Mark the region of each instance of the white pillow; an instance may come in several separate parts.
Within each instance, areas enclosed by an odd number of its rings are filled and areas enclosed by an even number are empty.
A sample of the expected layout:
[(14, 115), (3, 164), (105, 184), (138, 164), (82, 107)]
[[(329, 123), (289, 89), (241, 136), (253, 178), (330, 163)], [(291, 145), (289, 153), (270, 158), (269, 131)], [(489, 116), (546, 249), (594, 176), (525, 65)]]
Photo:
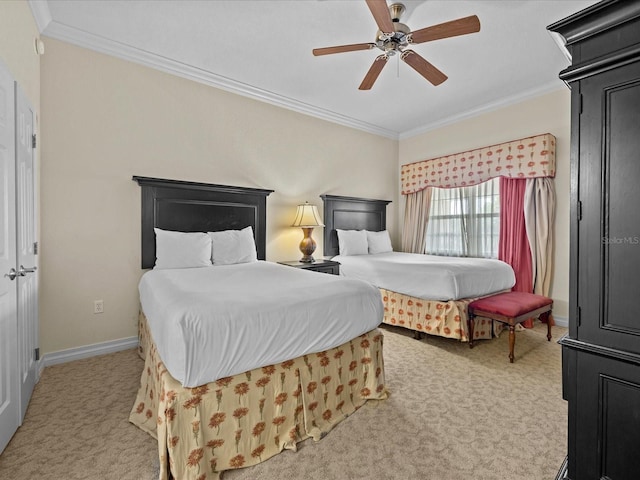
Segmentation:
[(368, 245), (366, 231), (364, 230), (346, 230), (336, 229), (338, 237), (339, 251), (340, 255), (363, 255), (368, 254)]
[(212, 242), (212, 259), (214, 266), (253, 262), (257, 261), (257, 255), (255, 242), (252, 227), (249, 226), (241, 230), (230, 230), (215, 232), (208, 232)]
[(206, 233), (200, 232), (182, 232), (163, 230), (154, 227), (156, 239), (156, 256), (155, 269), (168, 269), (181, 268), (202, 267), (211, 266), (211, 239)]
[(374, 254), (381, 253), (392, 252), (393, 250), (388, 230), (384, 230), (376, 232), (372, 231), (366, 231), (367, 240), (368, 244), (368, 254)]

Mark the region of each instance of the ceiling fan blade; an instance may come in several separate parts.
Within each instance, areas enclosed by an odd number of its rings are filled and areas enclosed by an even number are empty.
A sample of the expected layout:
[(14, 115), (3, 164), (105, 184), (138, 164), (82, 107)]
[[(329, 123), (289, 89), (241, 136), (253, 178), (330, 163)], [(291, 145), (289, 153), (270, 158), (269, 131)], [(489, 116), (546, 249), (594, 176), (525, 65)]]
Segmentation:
[(360, 90), (370, 90), (387, 62), (388, 57), (384, 54), (377, 57), (374, 61), (359, 87)]
[(321, 48), (313, 49), (313, 55), (318, 56), (339, 53), (354, 51), (363, 50), (367, 50), (375, 47), (375, 43), (363, 43), (359, 44), (353, 44)]
[(379, 29), (384, 33), (391, 33), (395, 32), (395, 30), (389, 9), (386, 0), (365, 0), (377, 24)]
[(401, 55), (401, 59), (415, 70), (421, 75), (435, 86), (436, 86), (444, 82), (448, 77), (442, 72), (418, 54), (411, 50), (404, 50)]
[(466, 17), (417, 30), (410, 33), (410, 38), (409, 42), (415, 44), (472, 33), (480, 31), (480, 22), (477, 16), (472, 16)]

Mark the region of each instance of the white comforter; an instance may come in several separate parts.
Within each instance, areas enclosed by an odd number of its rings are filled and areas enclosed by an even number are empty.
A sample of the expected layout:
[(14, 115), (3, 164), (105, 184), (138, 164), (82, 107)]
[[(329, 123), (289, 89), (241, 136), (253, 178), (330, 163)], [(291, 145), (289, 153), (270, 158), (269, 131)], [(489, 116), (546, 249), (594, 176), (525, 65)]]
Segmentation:
[(187, 387), (195, 387), (221, 378), (338, 346), (377, 327), (383, 319), (383, 306), (378, 289), (363, 281), (302, 270), (269, 262), (260, 261), (235, 265), (166, 270), (152, 270), (144, 274), (139, 285), (141, 305), (160, 356), (171, 375)]
[(493, 259), (436, 256), (398, 252), (376, 254), (347, 256), (337, 256), (332, 259), (341, 263), (340, 272), (346, 277), (368, 281), (375, 286), (413, 297), (444, 301), (481, 296), (511, 288), (515, 283), (515, 275), (511, 266), (504, 262)]

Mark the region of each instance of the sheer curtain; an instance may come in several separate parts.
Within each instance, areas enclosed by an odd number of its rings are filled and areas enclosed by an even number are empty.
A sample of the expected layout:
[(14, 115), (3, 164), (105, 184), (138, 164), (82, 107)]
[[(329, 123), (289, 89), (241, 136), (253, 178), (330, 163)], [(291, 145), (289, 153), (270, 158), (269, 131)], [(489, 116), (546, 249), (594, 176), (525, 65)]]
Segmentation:
[(432, 193), (432, 189), (428, 187), (422, 190), (406, 195), (404, 223), (402, 235), (402, 251), (412, 253), (424, 253), (425, 249), (425, 240), (426, 230), (429, 219), (430, 204)]
[(500, 226), (500, 180), (496, 178), (471, 187), (449, 188), (429, 188), (433, 190), (426, 236), (426, 253), (440, 255), (497, 258)]

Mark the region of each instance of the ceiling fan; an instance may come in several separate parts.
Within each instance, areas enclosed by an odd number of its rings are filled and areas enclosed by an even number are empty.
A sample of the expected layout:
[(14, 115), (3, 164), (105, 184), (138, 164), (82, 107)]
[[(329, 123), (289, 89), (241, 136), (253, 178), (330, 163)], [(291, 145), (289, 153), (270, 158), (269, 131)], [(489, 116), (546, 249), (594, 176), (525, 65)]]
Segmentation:
[(435, 86), (444, 82), (448, 77), (437, 68), (411, 49), (406, 48), (410, 45), (424, 43), (430, 41), (473, 33), (480, 31), (480, 23), (478, 17), (474, 15), (450, 21), (413, 31), (406, 25), (399, 21), (406, 8), (402, 3), (397, 3), (387, 6), (386, 0), (365, 0), (379, 28), (374, 42), (336, 46), (314, 49), (312, 55), (317, 56), (376, 48), (384, 52), (376, 58), (359, 87), (360, 90), (370, 90), (390, 57), (398, 53), (400, 58)]

